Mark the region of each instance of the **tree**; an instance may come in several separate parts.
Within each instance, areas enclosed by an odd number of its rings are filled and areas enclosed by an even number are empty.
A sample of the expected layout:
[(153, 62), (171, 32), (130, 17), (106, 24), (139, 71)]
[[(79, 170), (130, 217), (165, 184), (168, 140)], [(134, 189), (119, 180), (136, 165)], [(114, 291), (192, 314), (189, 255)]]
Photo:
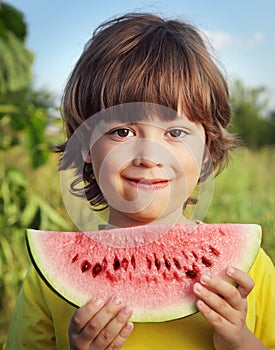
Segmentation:
[(3, 94), (19, 90), (27, 86), (31, 79), (31, 68), (34, 56), (25, 46), (25, 40), (27, 33), (27, 29), (23, 14), (10, 5), (0, 2), (0, 81), (0, 94)]
[(239, 80), (235, 80), (231, 88), (232, 120), (231, 127), (230, 125), (231, 130), (238, 135), (246, 146), (253, 148), (257, 148), (266, 145), (275, 143), (275, 138), (274, 120), (271, 114), (267, 112), (269, 103), (266, 92), (267, 92), (265, 87), (247, 87)]
[(24, 16), (20, 11), (9, 5), (0, 1), (0, 130), (1, 134), (0, 143), (0, 148), (7, 150), (10, 147), (19, 143), (23, 143), (29, 151), (30, 159), (31, 163), (34, 168), (38, 167), (47, 161), (49, 152), (49, 148), (46, 142), (46, 128), (50, 118), (50, 110), (54, 105), (53, 98), (48, 92), (41, 90), (36, 90), (31, 86), (32, 74), (32, 66), (34, 54), (25, 47), (25, 42), (27, 35), (27, 28)]

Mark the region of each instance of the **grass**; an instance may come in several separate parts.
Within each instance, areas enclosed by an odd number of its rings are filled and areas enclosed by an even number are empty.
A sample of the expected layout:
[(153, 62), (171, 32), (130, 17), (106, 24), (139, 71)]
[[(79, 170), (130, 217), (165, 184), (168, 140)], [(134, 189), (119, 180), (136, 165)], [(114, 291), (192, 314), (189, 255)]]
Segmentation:
[(275, 201), (275, 185), (274, 181), (275, 167), (275, 156), (274, 149), (270, 148), (266, 148), (258, 151), (253, 151), (246, 149), (238, 150), (234, 155), (232, 160), (227, 168), (215, 179), (215, 188), (212, 203), (206, 216), (205, 221), (210, 222), (226, 222), (249, 223), (256, 223), (262, 226), (263, 234), (263, 247), (275, 263), (275, 219), (274, 215)]
[[(274, 182), (275, 166), (275, 148), (266, 148), (255, 151), (240, 149), (234, 155), (229, 165), (215, 180), (215, 187), (211, 205), (204, 220), (206, 222), (217, 222), (256, 223), (261, 224), (263, 231), (263, 247), (275, 263), (275, 218), (274, 214), (275, 202), (275, 186)], [(36, 193), (49, 204), (69, 223), (70, 219), (63, 206), (59, 188), (59, 176), (57, 170), (57, 161), (56, 156), (52, 156), (48, 164), (36, 170), (30, 169), (24, 150), (15, 148), (12, 152), (5, 154), (0, 154), (0, 161), (24, 171), (30, 191)], [(24, 275), (28, 262), (23, 238), (14, 236), (9, 242), (5, 241), (5, 247), (1, 247), (12, 257), (12, 252), (16, 252), (16, 256), (21, 259), (16, 262), (7, 260), (0, 256), (0, 286), (5, 295), (0, 295), (0, 344), (0, 348), (6, 336), (13, 306), (22, 279)], [(12, 280), (20, 282), (12, 284)], [(10, 301), (6, 304), (7, 296)], [(24, 231), (22, 226), (22, 236)]]

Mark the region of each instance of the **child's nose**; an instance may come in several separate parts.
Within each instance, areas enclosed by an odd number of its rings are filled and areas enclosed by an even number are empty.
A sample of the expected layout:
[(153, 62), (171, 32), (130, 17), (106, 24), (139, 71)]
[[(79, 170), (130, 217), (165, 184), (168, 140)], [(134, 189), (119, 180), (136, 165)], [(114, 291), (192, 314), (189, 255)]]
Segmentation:
[(156, 166), (161, 166), (161, 163), (158, 162), (158, 163), (151, 159), (143, 157), (137, 157), (133, 159), (133, 165), (139, 167), (146, 167), (150, 168)]
[(146, 139), (142, 139), (144, 140), (139, 140), (135, 148), (135, 155), (133, 159), (133, 164), (136, 166), (152, 167), (157, 166), (161, 166), (162, 164), (162, 158), (161, 151), (162, 147), (159, 143)]

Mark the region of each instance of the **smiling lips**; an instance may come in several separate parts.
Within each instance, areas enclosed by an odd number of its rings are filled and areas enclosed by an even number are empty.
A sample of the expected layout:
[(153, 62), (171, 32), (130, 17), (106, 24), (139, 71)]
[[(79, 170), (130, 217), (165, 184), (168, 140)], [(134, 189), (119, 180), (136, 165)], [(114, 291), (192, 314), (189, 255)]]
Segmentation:
[(156, 190), (161, 189), (169, 185), (169, 180), (165, 179), (151, 179), (137, 178), (139, 179), (131, 178), (126, 178), (126, 181), (131, 185), (137, 188), (145, 190)]

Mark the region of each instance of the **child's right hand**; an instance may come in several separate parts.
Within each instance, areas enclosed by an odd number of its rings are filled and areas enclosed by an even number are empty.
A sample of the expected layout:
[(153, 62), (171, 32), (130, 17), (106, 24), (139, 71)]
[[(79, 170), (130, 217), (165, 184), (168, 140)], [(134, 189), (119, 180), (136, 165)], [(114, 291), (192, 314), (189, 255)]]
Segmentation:
[(104, 304), (103, 300), (96, 298), (92, 299), (85, 305), (79, 308), (72, 317), (69, 329), (70, 350), (102, 350), (121, 349), (121, 348), (133, 329), (133, 324), (129, 320), (132, 314), (132, 310), (122, 304), (122, 303), (118, 298), (114, 297)]

